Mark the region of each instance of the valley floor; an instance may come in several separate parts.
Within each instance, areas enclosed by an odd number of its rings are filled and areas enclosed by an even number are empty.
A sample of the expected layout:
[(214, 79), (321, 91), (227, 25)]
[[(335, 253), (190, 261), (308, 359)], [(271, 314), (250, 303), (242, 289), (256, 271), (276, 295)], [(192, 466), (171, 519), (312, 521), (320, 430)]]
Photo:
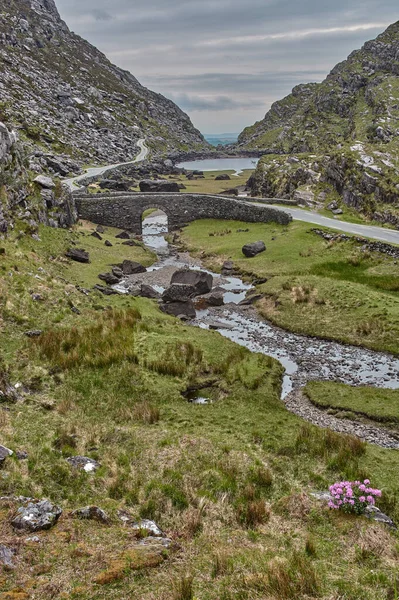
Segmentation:
[[(276, 360), (247, 351), (214, 332), (193, 328), (161, 313), (154, 301), (128, 296), (104, 296), (91, 289), (100, 274), (125, 258), (151, 265), (155, 256), (141, 246), (127, 247), (108, 228), (101, 241), (90, 235), (94, 228), (85, 225), (72, 232), (42, 228), (39, 242), (17, 230), (1, 245), (0, 318), (2, 359), (0, 385), (18, 383), (18, 397), (5, 399), (0, 405), (1, 443), (14, 451), (0, 470), (0, 543), (12, 549), (14, 568), (0, 573), (0, 599), (58, 598), (87, 600), (136, 598), (142, 600), (282, 600), (286, 599), (361, 600), (368, 597), (378, 600), (397, 597), (398, 535), (377, 523), (331, 511), (311, 495), (340, 479), (368, 478), (384, 491), (379, 507), (399, 520), (398, 453), (309, 425), (286, 409), (280, 399), (283, 369)], [(259, 288), (266, 297), (258, 306), (265, 317), (289, 329), (398, 353), (399, 306), (397, 298), (399, 268), (392, 259), (364, 252), (351, 243), (329, 244), (300, 222), (283, 227), (202, 220), (182, 231), (182, 242), (216, 270), (227, 257), (248, 276), (268, 278)], [(13, 530), (10, 521), (20, 503), (13, 496), (48, 498), (64, 510), (54, 528), (33, 535)], [(130, 523), (142, 518), (155, 520), (170, 540), (168, 548), (153, 540), (145, 547)], [(212, 387), (213, 403), (206, 405), (189, 404), (181, 393), (198, 384)], [(72, 510), (94, 504), (108, 512), (109, 524), (73, 518)], [(242, 243), (264, 238), (268, 252), (250, 261), (241, 257)], [(90, 251), (91, 264), (70, 263), (63, 255), (73, 245)], [(74, 469), (66, 459), (86, 455), (101, 466), (93, 473)], [(358, 400), (344, 394), (332, 409), (358, 411)], [(329, 397), (331, 388), (306, 390), (313, 403)], [(395, 428), (395, 391), (385, 405)], [(380, 410), (370, 402), (368, 418), (381, 418)], [(28, 330), (43, 330), (36, 339), (25, 335)], [(114, 245), (106, 249), (105, 238)]]

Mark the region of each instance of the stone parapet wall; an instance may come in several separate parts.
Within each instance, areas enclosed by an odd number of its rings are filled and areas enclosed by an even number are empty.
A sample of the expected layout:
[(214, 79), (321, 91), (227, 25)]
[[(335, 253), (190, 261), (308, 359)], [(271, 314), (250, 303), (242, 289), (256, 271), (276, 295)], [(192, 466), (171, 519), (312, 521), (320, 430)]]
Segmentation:
[(157, 208), (165, 212), (168, 217), (169, 230), (177, 229), (192, 221), (200, 219), (210, 219), (233, 220), (248, 222), (274, 222), (285, 225), (292, 220), (291, 216), (281, 210), (262, 206), (256, 206), (245, 201), (222, 196), (215, 196), (196, 194), (151, 193), (122, 193), (107, 194), (75, 194), (75, 202), (79, 217), (98, 224), (126, 229), (137, 234), (141, 233), (142, 213), (149, 208)]

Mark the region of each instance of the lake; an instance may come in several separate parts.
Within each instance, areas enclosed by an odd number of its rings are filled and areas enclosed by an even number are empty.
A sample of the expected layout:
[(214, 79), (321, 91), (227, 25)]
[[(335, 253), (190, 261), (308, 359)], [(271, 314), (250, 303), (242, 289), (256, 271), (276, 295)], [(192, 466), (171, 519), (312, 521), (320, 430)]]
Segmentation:
[(243, 171), (249, 169), (254, 170), (260, 158), (233, 158), (208, 159), (189, 161), (180, 163), (176, 166), (191, 171), (196, 170), (205, 171), (234, 171), (235, 174), (239, 174)]

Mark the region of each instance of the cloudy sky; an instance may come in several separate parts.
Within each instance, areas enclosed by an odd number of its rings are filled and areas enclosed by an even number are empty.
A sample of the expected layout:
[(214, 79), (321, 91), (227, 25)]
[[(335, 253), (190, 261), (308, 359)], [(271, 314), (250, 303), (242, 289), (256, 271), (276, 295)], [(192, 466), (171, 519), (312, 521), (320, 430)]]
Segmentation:
[(56, 0), (60, 13), (71, 29), (98, 47), (116, 64), (131, 71), (144, 85), (171, 98), (190, 115), (195, 125), (205, 133), (238, 132), (263, 117), (273, 101), (282, 98), (298, 83), (322, 80), (333, 66), (366, 41), (373, 38), (399, 18), (398, 0), (120, 0)]

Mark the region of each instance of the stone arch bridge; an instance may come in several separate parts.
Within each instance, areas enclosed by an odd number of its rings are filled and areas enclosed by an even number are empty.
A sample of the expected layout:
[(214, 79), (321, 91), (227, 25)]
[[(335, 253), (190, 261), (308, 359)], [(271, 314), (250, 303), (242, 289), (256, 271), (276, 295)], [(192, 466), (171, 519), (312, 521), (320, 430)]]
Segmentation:
[(293, 219), (290, 215), (280, 210), (268, 207), (257, 206), (240, 199), (216, 195), (173, 193), (140, 193), (128, 192), (93, 194), (84, 194), (77, 192), (74, 196), (77, 211), (80, 218), (99, 224), (128, 230), (136, 234), (142, 234), (142, 213), (149, 208), (157, 208), (165, 212), (168, 218), (168, 225), (170, 231), (180, 228), (192, 221), (200, 219), (214, 219), (235, 220), (249, 222), (274, 222), (285, 225)]

